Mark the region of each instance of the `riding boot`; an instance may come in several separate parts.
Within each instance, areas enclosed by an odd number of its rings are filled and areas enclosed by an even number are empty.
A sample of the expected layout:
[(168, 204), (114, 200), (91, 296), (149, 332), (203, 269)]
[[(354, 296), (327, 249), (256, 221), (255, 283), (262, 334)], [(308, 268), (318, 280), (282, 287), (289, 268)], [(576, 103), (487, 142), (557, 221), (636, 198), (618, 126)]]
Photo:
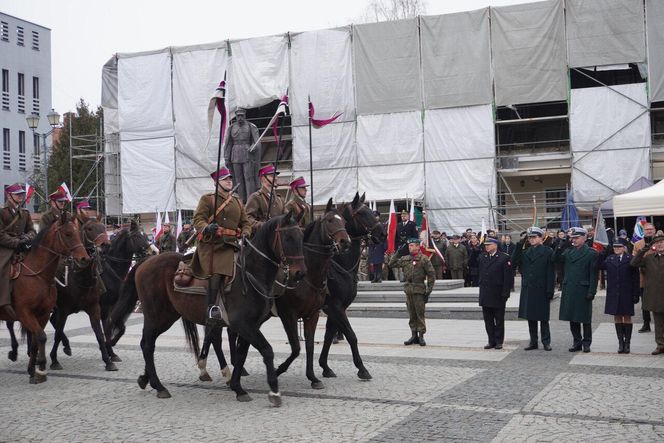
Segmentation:
[[(206, 318), (206, 326), (214, 327), (215, 326), (228, 325), (228, 317), (223, 302), (219, 296), (219, 291), (223, 286), (225, 280), (224, 276), (217, 274), (210, 277), (207, 298), (208, 306)], [(216, 305), (217, 301), (219, 301), (219, 305)]]
[(621, 323), (615, 323), (615, 327), (619, 345), (618, 350), (617, 352), (620, 354), (624, 353), (624, 345), (625, 347), (624, 335), (623, 324)]
[(624, 341), (624, 353), (629, 355), (630, 351), (631, 337), (632, 335), (633, 325), (630, 323), (626, 323), (628, 324), (623, 324), (623, 329), (624, 335), (623, 333)]
[(418, 337), (419, 345), (422, 346), (426, 346), (426, 343), (424, 337), (424, 332), (420, 332), (418, 333)]
[(412, 330), (410, 339), (404, 341), (404, 345), (408, 346), (410, 345), (417, 344), (419, 341), (417, 332), (414, 330)]

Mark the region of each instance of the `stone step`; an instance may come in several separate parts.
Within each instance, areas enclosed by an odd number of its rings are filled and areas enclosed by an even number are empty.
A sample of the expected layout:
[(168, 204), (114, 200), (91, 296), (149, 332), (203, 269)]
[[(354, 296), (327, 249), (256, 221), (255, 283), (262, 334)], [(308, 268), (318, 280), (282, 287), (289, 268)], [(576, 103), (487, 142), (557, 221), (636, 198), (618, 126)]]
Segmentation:
[[(482, 313), (482, 309), (475, 300), (475, 304), (467, 303), (443, 303), (431, 302), (427, 303), (425, 314), (426, 318), (435, 319), (470, 319), (479, 320), (483, 319)], [(349, 306), (346, 312), (349, 317), (386, 318), (409, 318), (408, 312), (404, 303), (354, 303)], [(506, 306), (505, 320), (516, 320), (518, 317), (518, 306)]]
[[(358, 281), (358, 292), (370, 291), (371, 292), (378, 291), (382, 292), (391, 291), (403, 292), (404, 283), (397, 281), (389, 280), (391, 281), (384, 281), (380, 283), (372, 283), (368, 281)], [(463, 288), (464, 284), (464, 280), (436, 280), (434, 287), (437, 290), (443, 290), (441, 291)]]
[[(452, 290), (434, 290), (429, 298), (429, 303), (453, 303), (457, 302), (478, 303), (478, 292), (477, 288), (460, 288)], [(402, 289), (401, 291), (359, 291), (355, 299), (354, 303), (405, 303), (405, 294)]]

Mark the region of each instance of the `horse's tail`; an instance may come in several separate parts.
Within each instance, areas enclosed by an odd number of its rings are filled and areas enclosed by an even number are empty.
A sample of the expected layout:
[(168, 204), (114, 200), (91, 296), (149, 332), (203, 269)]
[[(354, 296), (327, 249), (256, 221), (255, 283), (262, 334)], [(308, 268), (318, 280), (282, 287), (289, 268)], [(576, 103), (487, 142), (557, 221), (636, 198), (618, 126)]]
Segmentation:
[(114, 346), (123, 335), (126, 329), (125, 325), (128, 318), (134, 309), (137, 303), (138, 297), (135, 280), (135, 274), (141, 263), (139, 263), (131, 269), (121, 287), (119, 297), (113, 308), (110, 316), (111, 336), (110, 340), (111, 346)]
[(184, 330), (186, 339), (188, 343), (190, 349), (197, 358), (200, 353), (199, 340), (198, 331), (196, 323), (189, 321), (182, 317), (182, 323)]

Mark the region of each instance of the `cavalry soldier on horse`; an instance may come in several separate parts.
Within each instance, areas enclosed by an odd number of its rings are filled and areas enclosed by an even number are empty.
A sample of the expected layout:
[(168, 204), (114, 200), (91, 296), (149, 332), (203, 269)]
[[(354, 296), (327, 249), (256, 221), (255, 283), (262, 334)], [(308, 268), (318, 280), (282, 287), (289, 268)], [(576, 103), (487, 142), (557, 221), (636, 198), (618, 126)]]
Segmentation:
[(60, 218), (67, 202), (68, 202), (68, 198), (66, 194), (60, 190), (58, 190), (49, 195), (49, 210), (42, 215), (40, 220), (39, 227), (40, 231), (48, 228), (52, 223)]
[(11, 305), (11, 298), (12, 286), (10, 278), (11, 263), (15, 253), (28, 251), (35, 236), (35, 232), (29, 211), (22, 208), (26, 192), (22, 184), (17, 183), (7, 187), (5, 191), (6, 195), (6, 205), (0, 211), (0, 312), (4, 311), (10, 319), (15, 319), (16, 315)]
[(215, 209), (215, 193), (209, 193), (202, 196), (193, 217), (193, 224), (199, 234), (198, 245), (191, 265), (193, 274), (201, 278), (209, 277), (207, 322), (211, 324), (224, 320), (228, 325), (228, 317), (219, 293), (222, 288), (231, 280), (234, 270), (234, 254), (239, 248), (238, 239), (251, 234), (251, 226), (243, 205), (238, 196), (232, 192), (233, 188), (233, 182), (231, 172), (224, 167), (211, 174), (212, 179), (218, 182), (217, 194), (220, 202)]
[(283, 200), (276, 192), (276, 185), (275, 181), (279, 173), (272, 164), (259, 169), (259, 176), (261, 184), (261, 188), (249, 196), (246, 205), (246, 213), (254, 235), (260, 226), (271, 218), (285, 213)]
[(81, 226), (87, 222), (90, 218), (95, 218), (96, 214), (94, 212), (93, 208), (87, 200), (83, 200), (76, 205), (76, 217)]
[(291, 199), (286, 203), (285, 210), (288, 211), (292, 211), (295, 217), (299, 220), (298, 224), (303, 230), (311, 221), (311, 206), (306, 202), (307, 190), (308, 185), (303, 177), (301, 175), (289, 183), (292, 193)]

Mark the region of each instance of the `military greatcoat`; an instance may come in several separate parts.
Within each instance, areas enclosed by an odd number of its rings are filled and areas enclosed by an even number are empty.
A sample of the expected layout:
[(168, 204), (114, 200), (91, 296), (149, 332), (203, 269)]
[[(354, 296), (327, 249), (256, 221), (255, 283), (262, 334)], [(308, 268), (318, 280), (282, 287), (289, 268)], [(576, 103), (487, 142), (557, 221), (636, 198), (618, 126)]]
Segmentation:
[(485, 253), (481, 254), (478, 259), (479, 295), (479, 305), (483, 307), (492, 308), (504, 308), (507, 300), (509, 297), (514, 278), (510, 256), (497, 250), (496, 253), (492, 256)]
[(48, 211), (43, 214), (40, 219), (39, 226), (39, 230), (41, 231), (48, 228), (54, 221), (59, 219), (61, 215), (61, 211), (58, 209), (51, 206)]
[(605, 314), (611, 315), (630, 316), (634, 316), (634, 300), (638, 300), (640, 295), (639, 282), (639, 273), (638, 268), (632, 267), (630, 263), (633, 257), (629, 254), (622, 254), (622, 256), (612, 254), (607, 257), (605, 256), (600, 259), (600, 269), (606, 270), (606, 291)]
[(275, 191), (272, 201), (272, 205), (270, 209), (270, 213), (268, 218), (268, 208), (270, 200), (269, 191), (267, 191), (262, 187), (260, 189), (249, 196), (246, 206), (246, 214), (254, 234), (259, 229), (261, 225), (272, 217), (284, 214), (285, 213), (283, 200)]
[(311, 214), (310, 205), (302, 198), (299, 195), (293, 194), (290, 200), (286, 203), (285, 208), (285, 212), (290, 210), (296, 218), (300, 217), (298, 224), (303, 230), (311, 221)]
[(0, 307), (11, 303), (11, 283), (9, 276), (11, 261), (16, 249), (19, 245), (20, 237), (24, 235), (33, 240), (35, 236), (35, 232), (29, 211), (22, 209), (16, 209), (6, 206), (0, 210)]
[(550, 321), (550, 298), (554, 294), (555, 276), (555, 269), (553, 259), (553, 250), (543, 245), (524, 249), (522, 243), (518, 243), (512, 256), (513, 266), (520, 266), (522, 278), (519, 307), (519, 318), (535, 321)]
[(562, 291), (559, 315), (559, 320), (583, 323), (591, 323), (592, 317), (592, 300), (586, 300), (587, 296), (594, 296), (597, 290), (598, 272), (598, 253), (584, 244), (581, 248), (555, 249), (554, 262), (564, 263), (564, 279), (562, 283)]
[[(194, 226), (201, 236), (191, 265), (194, 276), (205, 277), (215, 273), (229, 276), (233, 275), (234, 253), (238, 246), (238, 237), (242, 235), (250, 236), (251, 227), (244, 208), (238, 196), (233, 195), (226, 206), (213, 220), (221, 228), (236, 232), (235, 236), (227, 233), (220, 236), (203, 233), (208, 224), (209, 218), (213, 216), (216, 211), (214, 207), (214, 192), (202, 196), (194, 213), (193, 222)], [(229, 197), (228, 193), (220, 188), (218, 192), (217, 207), (221, 206)], [(210, 265), (210, 258), (214, 255), (212, 269)]]
[(632, 258), (631, 265), (640, 268), (645, 277), (644, 284), (644, 291), (642, 301), (642, 308), (648, 311), (658, 313), (664, 313), (664, 298), (662, 290), (664, 287), (664, 255), (659, 254), (652, 252), (644, 247)]

